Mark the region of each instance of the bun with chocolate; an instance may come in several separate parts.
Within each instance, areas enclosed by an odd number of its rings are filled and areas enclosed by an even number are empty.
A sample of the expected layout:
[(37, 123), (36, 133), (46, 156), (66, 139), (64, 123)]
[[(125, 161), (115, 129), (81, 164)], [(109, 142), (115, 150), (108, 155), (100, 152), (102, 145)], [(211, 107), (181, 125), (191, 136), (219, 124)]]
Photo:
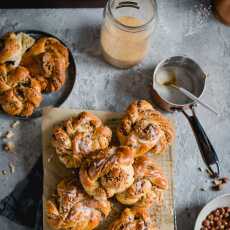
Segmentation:
[(18, 34), (11, 32), (9, 32), (4, 35), (0, 41), (0, 64), (7, 64), (13, 67), (17, 67), (19, 64), (21, 60), (22, 56), (25, 52), (28, 49), (33, 45), (34, 41), (34, 39), (28, 35), (24, 33), (18, 33)]
[(10, 71), (5, 65), (0, 65), (0, 104), (3, 110), (7, 113), (14, 116), (31, 116), (34, 111), (40, 104), (42, 100), (41, 87), (38, 81), (30, 77), (29, 72), (26, 68), (20, 66)]
[(31, 76), (38, 80), (42, 87), (42, 92), (53, 92), (59, 90), (65, 82), (66, 74), (66, 70), (69, 64), (69, 56), (68, 49), (60, 42), (57, 39), (49, 37), (45, 37), (38, 39), (28, 52), (25, 53), (22, 58), (21, 65), (29, 69)]

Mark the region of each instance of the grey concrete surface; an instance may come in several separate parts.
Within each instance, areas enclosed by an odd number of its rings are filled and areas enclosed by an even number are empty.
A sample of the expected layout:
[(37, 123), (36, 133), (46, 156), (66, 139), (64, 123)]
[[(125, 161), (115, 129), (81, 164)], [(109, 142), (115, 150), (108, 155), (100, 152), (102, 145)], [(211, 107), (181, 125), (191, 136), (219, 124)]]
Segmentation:
[[(99, 32), (102, 19), (102, 9), (96, 9), (22, 10), (0, 10), (0, 30), (1, 34), (7, 31), (26, 29), (36, 29), (46, 31), (57, 35), (69, 45), (73, 52), (77, 62), (78, 72), (77, 81), (72, 93), (63, 106), (76, 108), (121, 111), (134, 99), (141, 98), (151, 99), (148, 89), (154, 67), (163, 58), (176, 55), (186, 55), (196, 60), (208, 74), (207, 89), (202, 99), (218, 110), (221, 116), (217, 117), (201, 107), (197, 108), (197, 112), (200, 119), (219, 155), (221, 163), (221, 171), (223, 175), (229, 176), (230, 172), (230, 89), (230, 28), (219, 23), (212, 15), (210, 1), (202, 0), (162, 0), (157, 2), (159, 7), (159, 20), (157, 28), (154, 34), (150, 53), (143, 63), (129, 70), (117, 70), (105, 63), (100, 56), (99, 45)], [(190, 128), (183, 115), (178, 113), (173, 115), (176, 121), (177, 133), (174, 170), (175, 192), (175, 200), (177, 216), (177, 225), (179, 230), (192, 230), (197, 214), (205, 203), (221, 194), (230, 192), (230, 183), (221, 192), (213, 192), (209, 190), (210, 182), (205, 174), (199, 171), (198, 167), (204, 168), (199, 152)], [(7, 176), (0, 176), (0, 200), (14, 189), (15, 184), (25, 177), (41, 152), (41, 134), (40, 127), (41, 119), (28, 122), (24, 121), (17, 129), (15, 140), (16, 144), (16, 154), (7, 154), (2, 151), (0, 153), (0, 170), (7, 169), (8, 162), (14, 162), (16, 169), (15, 174)], [(1, 230), (25, 229), (21, 227), (10, 226), (8, 220), (0, 217)], [(0, 117), (0, 132), (4, 134), (12, 120)], [(208, 191), (200, 191), (203, 187)]]

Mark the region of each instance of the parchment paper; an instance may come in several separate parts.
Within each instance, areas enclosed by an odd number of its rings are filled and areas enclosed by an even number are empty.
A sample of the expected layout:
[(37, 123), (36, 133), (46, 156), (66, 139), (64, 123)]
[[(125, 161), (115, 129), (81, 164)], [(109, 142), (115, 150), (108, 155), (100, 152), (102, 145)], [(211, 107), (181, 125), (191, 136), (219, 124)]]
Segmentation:
[[(73, 175), (73, 170), (65, 168), (59, 161), (51, 144), (52, 129), (54, 125), (62, 121), (78, 114), (84, 110), (76, 110), (61, 108), (46, 108), (43, 113), (42, 126), (43, 158), (44, 176), (43, 189), (43, 230), (52, 230), (47, 224), (46, 219), (45, 200), (55, 191), (57, 183), (62, 179), (68, 176)], [(174, 225), (174, 214), (173, 207), (174, 209), (173, 194), (173, 174), (172, 167), (173, 159), (172, 161), (173, 147), (168, 152), (162, 155), (158, 156), (154, 156), (154, 158), (163, 169), (164, 173), (167, 177), (169, 181), (169, 190), (165, 192), (163, 206), (154, 209), (152, 218), (156, 219), (160, 230), (173, 230), (175, 226)], [(111, 127), (112, 131), (118, 123), (122, 113), (109, 112), (97, 111), (90, 111), (102, 119), (104, 123)], [(101, 224), (97, 229), (106, 230), (109, 223), (119, 215), (121, 211), (124, 207), (116, 202), (114, 202), (111, 213), (108, 219)]]

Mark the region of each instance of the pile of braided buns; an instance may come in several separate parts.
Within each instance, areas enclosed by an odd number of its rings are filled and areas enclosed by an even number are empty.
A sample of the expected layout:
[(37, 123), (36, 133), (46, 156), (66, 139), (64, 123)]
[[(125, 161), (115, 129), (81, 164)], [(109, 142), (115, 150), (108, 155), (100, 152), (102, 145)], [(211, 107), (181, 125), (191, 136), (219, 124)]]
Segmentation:
[(27, 117), (31, 116), (36, 108), (40, 105), (43, 99), (43, 93), (50, 93), (59, 90), (65, 82), (66, 72), (69, 62), (69, 54), (68, 50), (61, 42), (54, 38), (50, 37), (42, 37), (36, 40), (30, 36), (24, 33), (17, 33), (9, 32), (0, 39), (0, 106), (2, 110), (11, 115)]
[(104, 220), (109, 216), (111, 210), (112, 202), (111, 198), (113, 197), (119, 202), (124, 205), (124, 209), (119, 218), (110, 225), (109, 230), (157, 230), (156, 222), (150, 217), (150, 208), (154, 205), (160, 206), (164, 198), (163, 195), (164, 191), (168, 189), (168, 182), (161, 169), (147, 153), (150, 151), (154, 154), (163, 154), (169, 147), (172, 143), (175, 137), (175, 131), (173, 126), (169, 120), (153, 108), (151, 104), (144, 100), (131, 103), (117, 128), (117, 135), (120, 145), (118, 146), (112, 146), (111, 142), (112, 132), (109, 127), (105, 126), (100, 119), (91, 113), (87, 112), (83, 112), (76, 116), (57, 124), (53, 129), (52, 140), (52, 144), (59, 159), (68, 168), (73, 169), (77, 169), (75, 176), (71, 178), (65, 178), (58, 184), (55, 192), (46, 202), (46, 219), (48, 223), (53, 229), (60, 230), (90, 230), (94, 229)]

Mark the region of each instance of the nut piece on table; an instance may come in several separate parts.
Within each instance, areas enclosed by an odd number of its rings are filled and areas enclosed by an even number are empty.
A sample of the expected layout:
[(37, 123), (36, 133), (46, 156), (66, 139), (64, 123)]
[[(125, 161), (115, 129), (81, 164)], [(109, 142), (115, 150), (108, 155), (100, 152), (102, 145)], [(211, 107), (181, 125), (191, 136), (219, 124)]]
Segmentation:
[(10, 130), (11, 131), (7, 131), (3, 137), (6, 139), (11, 139), (14, 135), (14, 133)]
[(6, 176), (7, 175), (7, 171), (6, 170), (2, 170), (1, 172), (3, 176)]
[(16, 120), (18, 121), (15, 121), (11, 124), (11, 128), (16, 128), (20, 123), (20, 121)]
[(14, 143), (10, 142), (8, 142), (4, 144), (3, 147), (4, 151), (9, 152), (14, 152), (15, 148), (15, 147)]
[(221, 178), (217, 178), (213, 180), (213, 184), (212, 189), (215, 191), (219, 191), (223, 189), (224, 185), (225, 184), (227, 183), (229, 179), (227, 178), (229, 177), (225, 177)]

